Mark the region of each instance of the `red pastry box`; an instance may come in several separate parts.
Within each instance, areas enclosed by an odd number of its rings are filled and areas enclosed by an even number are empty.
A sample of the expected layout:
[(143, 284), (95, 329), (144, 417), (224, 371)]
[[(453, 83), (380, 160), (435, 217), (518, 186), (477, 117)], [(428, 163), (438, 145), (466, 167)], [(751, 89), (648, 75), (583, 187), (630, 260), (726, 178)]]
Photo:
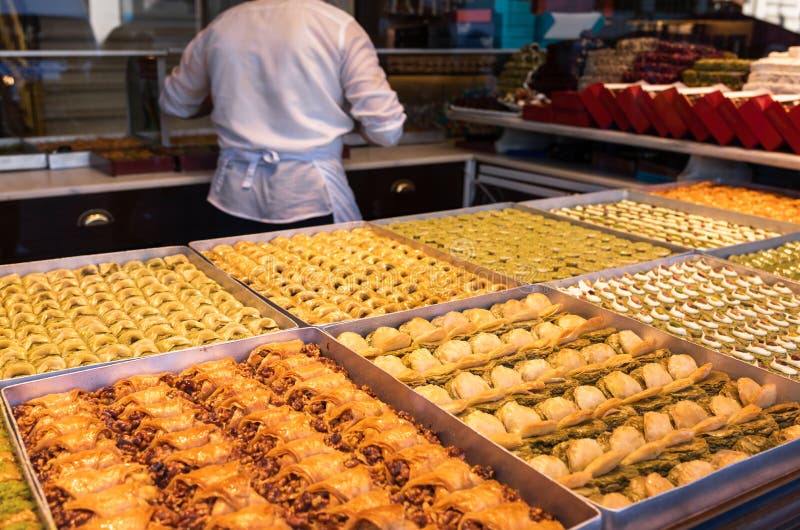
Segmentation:
[(765, 114), (770, 122), (781, 135), (789, 146), (796, 154), (800, 154), (800, 129), (793, 122), (789, 115), (789, 110), (795, 110), (800, 104), (800, 95), (780, 95), (772, 97), (772, 101), (765, 110)]
[(727, 92), (723, 93), (723, 99), (719, 101), (716, 111), (725, 122), (734, 132), (739, 141), (745, 148), (751, 149), (759, 146), (759, 140), (752, 129), (739, 112), (738, 106), (748, 99), (766, 92), (760, 92), (748, 91), (746, 92)]
[(641, 93), (637, 99), (637, 101), (642, 111), (650, 122), (655, 132), (661, 137), (669, 137), (669, 129), (663, 116), (657, 111), (654, 99), (657, 94), (671, 87), (671, 85), (641, 85)]
[(726, 98), (720, 90), (715, 91), (705, 95), (695, 101), (694, 110), (700, 119), (709, 131), (716, 142), (721, 145), (729, 145), (736, 138), (736, 134), (732, 128), (722, 117), (717, 110), (720, 104)]
[(725, 86), (719, 85), (720, 86), (692, 88), (679, 88), (677, 91), (679, 96), (674, 99), (675, 110), (685, 122), (693, 136), (698, 141), (704, 142), (710, 138), (711, 134), (698, 115), (694, 108), (694, 103), (704, 96), (712, 92), (717, 91)]
[(90, 156), (91, 166), (111, 176), (119, 176), (135, 174), (167, 172), (175, 171), (175, 158), (170, 155), (157, 153), (147, 149), (131, 149), (127, 150), (105, 151), (92, 152)]
[(600, 93), (606, 90), (603, 84), (599, 83), (594, 83), (582, 91), (579, 95), (585, 107), (598, 127), (604, 129), (610, 129), (614, 124), (614, 119), (611, 113), (606, 107), (601, 100)]
[(790, 107), (787, 113), (794, 126), (800, 130), (800, 104), (796, 104)]
[(651, 129), (651, 124), (640, 105), (639, 100), (643, 93), (642, 85), (632, 85), (616, 93), (616, 102), (630, 123), (632, 130), (642, 135)]
[(767, 117), (765, 110), (774, 102), (769, 93), (748, 98), (748, 99), (738, 106), (738, 111), (745, 123), (755, 134), (763, 148), (769, 151), (774, 151), (781, 147), (784, 142), (783, 138)]
[(553, 114), (553, 122), (558, 124), (582, 127), (591, 127), (593, 124), (589, 113), (584, 105), (578, 92), (574, 91), (556, 91), (551, 95)]
[(551, 104), (528, 104), (523, 107), (522, 116), (523, 120), (549, 123), (553, 123), (553, 109)]
[(689, 130), (688, 126), (682, 117), (678, 113), (675, 107), (675, 100), (681, 97), (675, 86), (659, 92), (653, 99), (653, 104), (659, 116), (661, 116), (670, 136), (677, 139), (683, 138), (689, 134)]
[(616, 84), (607, 84), (603, 85), (603, 89), (599, 93), (599, 98), (601, 102), (613, 118), (614, 122), (621, 131), (628, 131), (632, 128), (630, 122), (616, 100), (616, 93), (629, 87), (631, 84), (618, 83)]

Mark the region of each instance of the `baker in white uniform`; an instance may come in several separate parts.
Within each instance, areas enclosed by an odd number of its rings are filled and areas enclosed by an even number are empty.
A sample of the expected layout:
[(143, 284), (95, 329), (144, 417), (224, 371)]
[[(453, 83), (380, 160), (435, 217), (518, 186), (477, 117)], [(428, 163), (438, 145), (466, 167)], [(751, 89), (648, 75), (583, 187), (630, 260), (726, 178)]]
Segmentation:
[(212, 120), (218, 132), (221, 154), (208, 199), (214, 206), (231, 215), (256, 222), (284, 225), (333, 216), (335, 223), (362, 219), (342, 166), (342, 137), (354, 129), (354, 120), (358, 122), (360, 132), (372, 143), (390, 147), (399, 141), (406, 116), (395, 92), (390, 88), (368, 35), (350, 15), (319, 0), (252, 0), (225, 11), (186, 47), (180, 63), (167, 79), (159, 101), (164, 113), (185, 119), (200, 115), (213, 103)]

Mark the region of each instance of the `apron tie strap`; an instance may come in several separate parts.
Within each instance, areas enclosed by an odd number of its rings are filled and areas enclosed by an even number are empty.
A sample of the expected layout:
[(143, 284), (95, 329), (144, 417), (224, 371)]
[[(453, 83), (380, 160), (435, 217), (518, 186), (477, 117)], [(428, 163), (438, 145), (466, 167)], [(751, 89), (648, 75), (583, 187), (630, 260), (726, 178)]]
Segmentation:
[(280, 154), (273, 150), (267, 150), (258, 158), (252, 158), (249, 163), (244, 180), (243, 179), (242, 188), (249, 191), (254, 186), (255, 174), (259, 164), (262, 161), (267, 164), (274, 166), (281, 162)]

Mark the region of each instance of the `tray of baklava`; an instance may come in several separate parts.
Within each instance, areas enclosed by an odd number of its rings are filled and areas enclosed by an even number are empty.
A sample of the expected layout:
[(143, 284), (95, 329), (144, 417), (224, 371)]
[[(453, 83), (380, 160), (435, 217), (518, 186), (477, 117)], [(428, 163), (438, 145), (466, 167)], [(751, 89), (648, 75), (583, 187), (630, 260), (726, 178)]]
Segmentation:
[[(0, 528), (19, 530), (39, 530), (44, 527), (41, 522), (43, 518), (29, 485), (31, 478), (28, 467), (19, 465), (15, 452), (15, 444), (12, 436), (6, 428), (6, 422), (0, 422)], [(7, 417), (4, 412), (3, 417)]]
[(693, 254), (584, 276), (550, 284), (572, 295), (633, 318), (677, 336), (786, 377), (800, 380), (800, 284), (704, 254)]
[(799, 226), (785, 221), (756, 216), (673, 199), (633, 190), (609, 190), (594, 193), (533, 201), (522, 203), (531, 207), (552, 212), (561, 216), (646, 237), (654, 240), (668, 242), (695, 250), (705, 250), (726, 247), (773, 238), (796, 232)]
[(529, 467), (517, 465), (516, 459), (336, 341), (319, 329), (306, 328), (197, 349), (190, 355), (167, 354), (6, 387), (2, 392), (4, 410), (12, 420), (16, 448), (32, 476), (35, 495), (51, 528), (199, 529), (414, 529), (555, 530), (566, 528), (599, 528), (599, 512), (584, 500)]
[(666, 184), (653, 185), (640, 188), (640, 190), (650, 194), (677, 200), (704, 205), (745, 214), (770, 218), (793, 223), (800, 223), (800, 191), (779, 188), (746, 182), (722, 183), (711, 181), (679, 181)]
[(331, 335), (519, 459), (520, 467), (527, 464), (599, 505), (607, 528), (659, 528), (710, 512), (722, 503), (735, 502), (751, 491), (800, 472), (800, 387), (793, 381), (675, 337), (542, 285), (414, 311), (325, 327)]
[(519, 281), (426, 246), (380, 227), (362, 222), (354, 222), (309, 228), (192, 242), (190, 246), (223, 271), (283, 309), (290, 315), (310, 325), (326, 324), (395, 312), (508, 289), (522, 285)]
[(498, 203), (490, 205), (380, 220), (375, 223), (401, 235), (527, 283), (537, 283), (581, 275), (589, 272), (649, 261), (674, 254), (688, 252), (686, 248), (652, 240), (581, 222), (562, 218), (550, 213), (510, 203)]
[(796, 233), (769, 240), (756, 242), (710, 251), (706, 253), (735, 263), (744, 266), (760, 270), (795, 281), (800, 281), (800, 233)]
[(80, 370), (95, 364), (121, 361), (154, 354), (189, 349), (218, 342), (234, 341), (296, 327), (297, 323), (214, 267), (187, 247), (176, 246), (57, 259), (0, 266), (0, 386), (22, 379), (38, 378), (54, 372)]

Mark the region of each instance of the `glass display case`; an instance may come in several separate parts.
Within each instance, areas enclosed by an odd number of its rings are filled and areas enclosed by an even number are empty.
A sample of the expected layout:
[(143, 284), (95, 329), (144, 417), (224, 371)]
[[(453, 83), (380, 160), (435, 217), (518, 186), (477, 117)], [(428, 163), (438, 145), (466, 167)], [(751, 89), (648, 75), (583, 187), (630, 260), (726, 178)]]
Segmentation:
[[(406, 142), (437, 141), (462, 131), (446, 121), (445, 112), (449, 103), (464, 95), (491, 94), (498, 85), (498, 78), (512, 54), (521, 46), (537, 39), (544, 44), (575, 34), (575, 21), (587, 21), (586, 14), (598, 17), (591, 29), (601, 39), (612, 43), (621, 36), (631, 34), (700, 41), (750, 57), (758, 57), (777, 47), (799, 43), (798, 36), (777, 25), (770, 25), (742, 14), (742, 7), (734, 2), (684, 2), (513, 0), (335, 0), (335, 4), (354, 14), (373, 38), (391, 85), (396, 89), (408, 115)], [(162, 133), (168, 139), (170, 132), (207, 131), (212, 125), (209, 119), (183, 120), (159, 117), (157, 105), (158, 79), (178, 63), (181, 50), (206, 23), (242, 0), (62, 0), (58, 2), (33, 2), (9, 0), (0, 11), (0, 28), (6, 37), (0, 45), (0, 138), (78, 135), (122, 135), (132, 132)], [(787, 29), (795, 23), (790, 10), (766, 8), (764, 2), (746, 1), (743, 11), (782, 23)], [(357, 145), (360, 140), (353, 136), (348, 142)]]

